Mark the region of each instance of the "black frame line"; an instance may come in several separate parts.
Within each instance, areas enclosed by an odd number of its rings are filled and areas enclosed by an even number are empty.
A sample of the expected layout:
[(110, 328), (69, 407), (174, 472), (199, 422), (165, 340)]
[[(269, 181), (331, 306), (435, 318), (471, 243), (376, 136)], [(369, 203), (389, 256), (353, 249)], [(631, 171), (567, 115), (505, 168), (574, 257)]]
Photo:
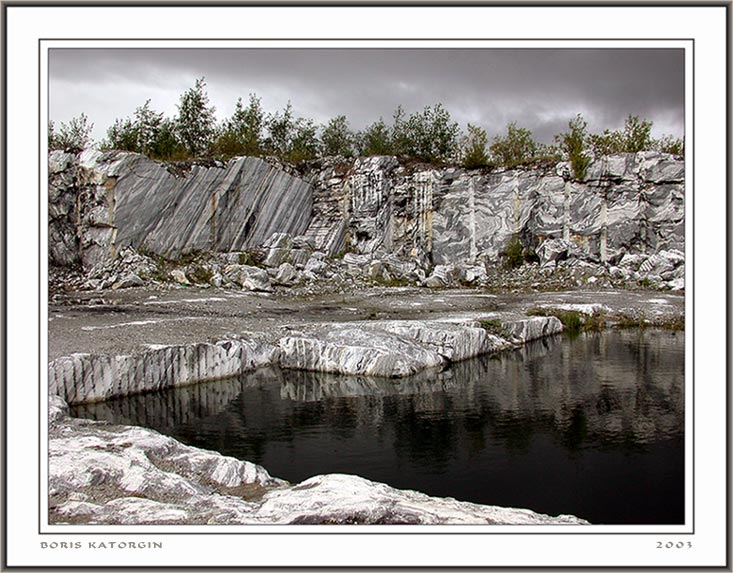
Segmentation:
[[(486, 532), (474, 531), (461, 532), (439, 531), (313, 531), (302, 530), (304, 531), (282, 532), (252, 531), (192, 532), (183, 531), (179, 532), (172, 532), (150, 533), (146, 535), (284, 535), (519, 535), (568, 535), (568, 532), (556, 531), (539, 532), (503, 531)], [(693, 416), (691, 423), (693, 427), (692, 458), (693, 467), (692, 476), (692, 531), (667, 533), (663, 532), (609, 532), (587, 531), (573, 531), (571, 535), (662, 535), (666, 536), (675, 535), (689, 536), (695, 534), (694, 469), (694, 335), (694, 320), (693, 322), (693, 378), (691, 382), (693, 406), (692, 410)], [(691, 74), (693, 93), (692, 107), (693, 111), (693, 131), (694, 129), (694, 38), (669, 38), (665, 39), (649, 38), (637, 39), (642, 42), (672, 41), (692, 43), (688, 46), (674, 49), (691, 50), (693, 63)], [(39, 510), (38, 522), (38, 535), (139, 535), (139, 533), (126, 531), (118, 532), (45, 532), (41, 531), (43, 525), (41, 515)], [(39, 48), (38, 58), (39, 76), (39, 121), (40, 119), (41, 91), (40, 63), (41, 53), (43, 49), (43, 42), (56, 41), (81, 42), (98, 40), (83, 38), (67, 38), (63, 39), (49, 38), (39, 38), (38, 42)], [(576, 41), (588, 41), (584, 39), (566, 38), (529, 38), (511, 40), (520, 42), (547, 41), (565, 42)], [(209, 39), (200, 38), (192, 39), (184, 39), (190, 43), (220, 41), (255, 41), (256, 39), (241, 38), (235, 39)], [(430, 41), (435, 42), (454, 41), (458, 39), (430, 38), (417, 39), (399, 38), (394, 41)], [(297, 40), (304, 41), (303, 39), (281, 38), (267, 38), (266, 41), (280, 42)], [(46, 48), (46, 50), (57, 49), (79, 50), (96, 48), (74, 47), (60, 47)], [(110, 39), (110, 42), (138, 41), (143, 42), (150, 41), (146, 39)], [(40, 151), (41, 147), (40, 138), (41, 129), (39, 124), (39, 185), (42, 184), (40, 177), (42, 169), (40, 163)], [(307, 41), (343, 41), (347, 39), (314, 38)], [(501, 41), (493, 38), (475, 38), (469, 39), (463, 38), (468, 41)], [(38, 474), (40, 487), (40, 466), (42, 462), (40, 438), (39, 434), (39, 465)], [(42, 360), (39, 343), (39, 392), (40, 387)], [(151, 49), (143, 47), (137, 47), (127, 48), (116, 46), (106, 49)], [(625, 42), (630, 40), (614, 38), (616, 39), (595, 39), (599, 41), (614, 41)], [(258, 524), (257, 527), (283, 527), (282, 525), (272, 524)], [(177, 41), (168, 39), (157, 38), (150, 40), (156, 42)], [(519, 528), (528, 526), (514, 524), (501, 526), (504, 527)], [(692, 161), (693, 167), (693, 179), (692, 186), (694, 191), (694, 144), (693, 147)], [(357, 39), (351, 38), (355, 41), (383, 41), (379, 39)], [(247, 527), (247, 524), (222, 526), (223, 527)], [(330, 48), (333, 49), (370, 49), (363, 47), (345, 48)], [(443, 525), (439, 526), (420, 526), (425, 528), (436, 527), (451, 527), (450, 525)], [(155, 49), (189, 49), (187, 48), (172, 47), (170, 48), (152, 48)], [(583, 49), (562, 46), (556, 49)], [(40, 308), (41, 302), (39, 297), (39, 333), (40, 331)], [(39, 486), (39, 509), (41, 505), (41, 490)], [(38, 417), (40, 429), (41, 419), (41, 413), (39, 408)], [(47, 94), (47, 102), (49, 101), (48, 82), (46, 86)], [(39, 186), (39, 206), (41, 203), (41, 190)], [(473, 527), (474, 526), (454, 525), (452, 527)], [(314, 49), (306, 47), (293, 48), (294, 49)], [(39, 254), (39, 282), (40, 278), (40, 252)], [(201, 527), (180, 525), (174, 527)], [(217, 49), (210, 47), (201, 47), (200, 49)], [(694, 246), (694, 220), (692, 242)], [(39, 226), (42, 220), (39, 212)], [(693, 194), (693, 213), (694, 211), (694, 192)], [(694, 259), (692, 274), (694, 278)], [(491, 47), (486, 49), (503, 49)], [(264, 49), (280, 49), (278, 48), (260, 48)], [(122, 526), (126, 527), (142, 527), (140, 526)], [(393, 38), (384, 41), (392, 42)], [(528, 47), (526, 49), (531, 50), (536, 48)], [(611, 50), (616, 48), (608, 47), (607, 49)], [(431, 49), (430, 47), (417, 49)], [(235, 46), (228, 49), (237, 49)], [(629, 527), (635, 524), (628, 524)], [(685, 386), (687, 390), (687, 380)]]
[[(727, 116), (726, 143), (729, 153), (731, 140), (731, 112), (733, 108), (731, 100), (731, 63), (730, 56), (733, 45), (731, 38), (731, 1), (705, 2), (678, 1), (658, 2), (624, 0), (580, 3), (567, 1), (547, 2), (532, 1), (502, 2), (479, 1), (471, 2), (462, 1), (450, 3), (444, 1), (424, 0), (420, 2), (403, 2), (358, 1), (347, 4), (314, 1), (310, 2), (265, 2), (261, 1), (245, 2), (206, 2), (180, 0), (174, 3), (137, 1), (89, 2), (72, 1), (59, 3), (46, 1), (31, 3), (11, 0), (2, 3), (3, 23), (3, 54), (1, 66), (3, 82), (2, 98), (4, 102), (2, 114), (3, 125), (7, 126), (8, 109), (7, 102), (7, 82), (8, 60), (7, 51), (8, 7), (54, 7), (114, 7), (135, 8), (146, 7), (203, 8), (266, 7), (270, 8), (311, 7), (425, 7), (468, 7), (472, 8), (499, 7), (526, 8), (539, 7), (545, 8), (560, 7), (664, 7), (668, 8), (687, 7), (706, 7), (725, 8), (726, 20), (726, 53), (725, 58), (726, 80), (726, 112)], [(0, 206), (3, 227), (0, 233), (2, 264), (2, 277), (0, 281), (0, 309), (7, 318), (7, 256), (8, 252), (7, 217), (7, 151), (0, 158), (3, 190)], [(21, 566), (7, 567), (7, 535), (8, 515), (4, 510), (2, 518), (5, 534), (1, 550), (3, 566), (9, 569), (28, 569), (45, 571), (99, 568), (98, 566), (59, 566), (43, 567)], [(7, 412), (7, 343), (8, 325), (5, 317), (0, 328), (4, 343), (0, 347), (1, 371), (4, 382), (1, 392), (5, 414)], [(686, 567), (682, 566), (659, 567), (655, 566), (643, 568), (652, 571), (666, 571), (676, 569), (695, 571), (706, 571), (712, 569), (730, 570), (731, 556), (730, 538), (726, 540), (726, 563), (725, 567), (709, 566)], [(727, 253), (726, 292), (726, 338), (729, 345), (732, 330), (729, 312), (730, 304), (733, 299), (730, 289), (733, 272), (731, 268), (731, 255), (730, 249)], [(542, 569), (557, 570), (587, 568), (596, 570), (613, 571), (628, 567), (594, 566), (507, 566), (518, 571), (534, 571)], [(726, 427), (728, 431), (726, 443), (727, 475), (730, 479), (732, 465), (730, 453), (731, 409), (731, 393), (726, 383), (725, 392), (727, 408), (726, 413)], [(1, 441), (3, 451), (0, 467), (3, 476), (7, 477), (7, 417), (2, 422), (3, 435)], [(694, 39), (692, 39), (692, 117), (693, 121), (691, 133), (694, 143), (695, 137), (695, 72)], [(692, 423), (694, 430), (694, 411), (695, 299), (693, 295), (691, 302), (693, 312), (691, 321), (693, 330), (692, 348), (693, 366), (693, 398)], [(724, 200), (728, 217), (726, 227), (726, 238), (729, 249), (733, 236), (730, 222), (733, 209), (726, 193)], [(730, 506), (731, 482), (728, 478), (726, 492), (726, 528), (730, 534), (731, 517)], [(733, 171), (729, 160), (726, 166), (726, 191), (730, 193), (733, 183)], [(275, 571), (293, 571), (301, 569), (319, 569), (319, 567), (303, 566), (288, 567), (262, 566)], [(166, 571), (173, 571), (201, 569), (198, 565), (181, 567), (163, 566), (155, 568)], [(730, 353), (726, 357), (726, 381), (730, 381), (733, 370), (733, 360)], [(452, 567), (403, 567), (404, 571), (445, 570)], [(693, 534), (695, 513), (694, 496), (694, 469), (695, 453), (693, 432), (692, 444), (693, 482)], [(181, 532), (177, 533), (143, 533), (134, 535), (152, 535), (161, 536), (188, 534), (203, 535), (198, 533)], [(460, 568), (479, 570), (497, 569), (497, 566), (469, 566)], [(694, 146), (690, 160), (693, 167), (692, 185), (695, 186), (695, 155)], [(131, 567), (110, 566), (100, 568), (117, 571), (141, 568)], [(41, 71), (39, 65), (39, 96), (38, 111), (40, 124), (41, 88)], [(8, 135), (6, 127), (2, 131), (2, 143), (7, 150)], [(360, 570), (383, 569), (378, 567), (349, 566), (349, 569)], [(244, 566), (221, 566), (216, 569), (250, 569)], [(38, 152), (40, 161), (41, 141), (41, 129), (38, 125)], [(694, 253), (695, 222), (693, 217), (691, 224), (693, 237), (692, 249)], [(2, 501), (7, 503), (8, 493), (6, 485), (2, 492)], [(260, 533), (271, 535), (286, 535), (290, 533), (253, 532), (248, 535)], [(39, 378), (41, 373), (40, 346), (41, 331), (39, 327)], [(120, 535), (128, 532), (99, 532), (105, 535)], [(604, 533), (604, 535), (645, 535), (646, 533), (614, 534)], [(694, 267), (690, 273), (694, 291), (695, 277)], [(586, 40), (603, 41), (612, 39), (593, 37)], [(69, 38), (47, 38), (42, 40), (69, 40)], [(545, 535), (548, 533), (524, 533), (520, 535)], [(353, 532), (359, 534), (378, 534), (382, 532)], [(626, 41), (643, 42), (644, 39), (633, 38)], [(41, 165), (39, 160), (39, 201), (40, 197), (40, 179)], [(39, 272), (42, 253), (38, 251)], [(295, 40), (319, 40), (314, 38), (298, 38)], [(39, 211), (39, 237), (42, 218)], [(42, 302), (39, 295), (39, 321)], [(115, 39), (107, 37), (98, 40), (114, 41)], [(319, 533), (332, 535), (337, 533), (328, 531)], [(502, 42), (511, 42), (516, 39), (502, 39)], [(145, 42), (155, 42), (155, 39), (144, 39)], [(692, 201), (694, 213), (695, 198), (693, 193)], [(456, 533), (462, 535), (472, 535), (477, 533)], [(175, 41), (175, 38), (169, 38), (161, 41)], [(40, 535), (57, 535), (57, 533), (44, 533)], [(300, 531), (300, 535), (314, 532)], [(471, 40), (471, 38), (459, 38), (456, 40)], [(394, 39), (384, 39), (391, 42), (400, 40)], [(90, 535), (77, 532), (73, 535)], [(361, 40), (352, 37), (345, 40)], [(38, 460), (41, 464), (40, 447)], [(257, 40), (267, 42), (270, 38)], [(690, 247), (686, 242), (686, 253)], [(186, 41), (200, 41), (187, 38)], [(583, 37), (572, 39), (582, 41)], [(39, 41), (39, 60), (41, 46)], [(333, 37), (326, 40), (338, 40)], [(658, 42), (665, 38), (656, 38)], [(247, 532), (235, 532), (239, 535)], [(95, 40), (89, 37), (84, 40)], [(410, 41), (421, 41), (417, 38)], [(224, 41), (228, 39), (215, 38)], [(220, 535), (227, 533), (214, 533)]]

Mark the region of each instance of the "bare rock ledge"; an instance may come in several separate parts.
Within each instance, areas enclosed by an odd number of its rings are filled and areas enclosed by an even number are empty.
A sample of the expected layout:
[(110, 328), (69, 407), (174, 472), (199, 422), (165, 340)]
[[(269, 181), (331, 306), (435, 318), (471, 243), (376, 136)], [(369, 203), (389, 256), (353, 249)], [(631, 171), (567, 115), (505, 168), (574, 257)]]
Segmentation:
[(553, 517), (522, 509), (487, 506), (433, 497), (417, 492), (397, 489), (356, 476), (336, 474), (316, 476), (296, 485), (271, 477), (265, 469), (254, 464), (182, 444), (152, 430), (70, 418), (66, 403), (57, 396), (49, 397), (49, 521), (55, 524), (111, 524), (128, 525), (151, 524), (181, 525), (344, 524), (385, 525), (390, 524), (439, 525), (458, 524), (471, 525), (506, 524), (546, 525), (555, 524), (580, 525), (589, 523), (570, 514)]
[(490, 333), (480, 326), (481, 315), (456, 322), (435, 320), (371, 321), (307, 324), (297, 331), (286, 330), (266, 336), (261, 333), (242, 334), (241, 338), (209, 343), (173, 346), (155, 346), (138, 355), (122, 355), (76, 354), (59, 358), (48, 364), (49, 392), (71, 404), (101, 401), (116, 397), (234, 376), (262, 366), (277, 365), (284, 368), (389, 378), (410, 376), (431, 369), (440, 369), (448, 363), (521, 345), (530, 340), (562, 332), (562, 324), (555, 316), (502, 320), (502, 336)]

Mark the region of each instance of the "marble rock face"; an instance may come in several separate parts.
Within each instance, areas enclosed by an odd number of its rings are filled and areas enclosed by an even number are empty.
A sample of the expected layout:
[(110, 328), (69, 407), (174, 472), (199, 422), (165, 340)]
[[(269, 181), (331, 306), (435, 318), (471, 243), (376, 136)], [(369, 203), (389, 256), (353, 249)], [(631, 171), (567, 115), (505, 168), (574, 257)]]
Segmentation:
[(149, 429), (70, 418), (66, 404), (58, 396), (50, 396), (48, 409), (49, 485), (49, 522), (56, 524), (167, 524), (171, 525), (302, 524), (519, 524), (536, 525), (551, 524), (584, 525), (586, 521), (569, 515), (553, 517), (528, 510), (481, 505), (428, 496), (414, 491), (400, 490), (353, 475), (334, 474), (317, 476), (295, 485), (273, 477), (262, 466), (186, 445)]
[(399, 377), (411, 375), (429, 368), (438, 368), (444, 366), (444, 360), (439, 354), (408, 339), (384, 331), (372, 330), (368, 331), (352, 324), (330, 324), (323, 328), (313, 330), (309, 333), (284, 337), (279, 341), (280, 357), (280, 365), (286, 368), (382, 377)]
[(277, 361), (277, 348), (254, 339), (232, 339), (213, 344), (205, 343), (154, 347), (141, 354), (125, 355), (76, 354), (56, 359), (48, 364), (49, 393), (59, 396), (69, 403), (94, 402), (159, 389), (228, 377)]
[[(536, 247), (546, 239), (569, 241), (582, 255), (606, 261), (616, 253), (652, 253), (684, 247), (684, 160), (654, 152), (614, 155), (593, 160), (583, 181), (572, 180), (567, 169), (518, 168), (484, 174), (453, 167), (437, 168), (428, 165), (406, 168), (393, 157), (366, 157), (338, 163), (325, 161), (299, 176), (257, 158), (236, 158), (225, 164), (206, 166), (196, 164), (177, 170), (132, 153), (89, 151), (76, 156), (53, 151), (49, 156), (49, 256), (52, 263), (66, 265), (81, 262), (87, 269), (116, 255), (119, 250), (129, 245), (169, 257), (195, 250), (230, 252), (264, 248), (264, 265), (273, 269), (287, 261), (299, 268), (306, 267), (314, 250), (329, 256), (347, 253), (346, 263), (360, 265), (359, 257), (411, 261), (424, 271), (429, 266), (495, 260), (512, 239), (519, 236), (526, 247)], [(324, 269), (311, 267), (308, 272), (318, 274)]]
[[(56, 239), (50, 254), (51, 262), (59, 264), (80, 261), (87, 269), (112, 257), (125, 246), (142, 247), (157, 254), (172, 257), (191, 251), (242, 251), (261, 244), (275, 233), (301, 234), (307, 227), (311, 217), (312, 189), (307, 183), (258, 158), (237, 158), (224, 165), (206, 166), (194, 164), (180, 172), (169, 171), (164, 165), (137, 154), (121, 152), (103, 152), (88, 150), (77, 156), (68, 157), (57, 152), (51, 154), (49, 161), (57, 171), (49, 177), (49, 201), (53, 215), (49, 221), (49, 234)], [(79, 212), (71, 212), (78, 200), (80, 207)]]

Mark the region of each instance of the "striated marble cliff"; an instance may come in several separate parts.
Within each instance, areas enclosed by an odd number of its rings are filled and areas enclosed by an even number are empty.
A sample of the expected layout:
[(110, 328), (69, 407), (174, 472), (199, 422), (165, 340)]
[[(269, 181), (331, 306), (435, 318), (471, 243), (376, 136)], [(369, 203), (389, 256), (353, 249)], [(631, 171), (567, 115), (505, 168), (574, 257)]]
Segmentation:
[(330, 255), (347, 252), (378, 258), (388, 254), (433, 265), (494, 260), (515, 235), (528, 247), (537, 247), (545, 239), (564, 240), (585, 255), (603, 263), (625, 254), (650, 254), (673, 249), (684, 251), (684, 161), (663, 153), (643, 152), (603, 157), (591, 163), (585, 181), (573, 181), (567, 162), (551, 168), (522, 168), (490, 172), (419, 165), (403, 166), (393, 157), (373, 157), (350, 160), (327, 159), (295, 175), (259, 158), (236, 158), (226, 164), (196, 165), (177, 170), (132, 153), (87, 151), (77, 156), (54, 151), (49, 157), (49, 257), (52, 264), (80, 263), (88, 269), (113, 258), (120, 249), (131, 246), (170, 257), (197, 250), (239, 252), (266, 245), (275, 233), (286, 234), (315, 250)]
[(176, 172), (139, 154), (87, 150), (78, 156), (57, 152), (49, 155), (49, 228), (50, 262), (58, 264), (81, 263), (86, 269), (113, 258), (118, 251), (128, 246), (171, 257), (192, 251), (243, 251), (261, 244), (276, 231), (299, 235), (308, 227), (312, 206), (312, 189), (310, 185), (257, 158), (238, 158), (225, 165), (204, 166), (194, 164), (185, 172)]

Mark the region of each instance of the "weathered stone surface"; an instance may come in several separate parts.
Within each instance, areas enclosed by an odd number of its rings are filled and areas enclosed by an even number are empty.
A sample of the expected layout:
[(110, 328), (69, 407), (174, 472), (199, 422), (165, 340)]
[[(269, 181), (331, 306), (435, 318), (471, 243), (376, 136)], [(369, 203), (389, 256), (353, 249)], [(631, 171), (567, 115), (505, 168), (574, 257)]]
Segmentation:
[(540, 264), (545, 264), (551, 261), (557, 262), (568, 258), (569, 253), (572, 248), (572, 244), (568, 241), (560, 239), (549, 239), (542, 242), (536, 250), (536, 253), (540, 259)]
[[(684, 247), (684, 160), (650, 151), (594, 159), (583, 182), (572, 181), (566, 168), (558, 165), (554, 170), (521, 168), (481, 175), (455, 167), (438, 169), (428, 166), (406, 169), (392, 156), (325, 161), (299, 178), (274, 165), (255, 158), (241, 158), (216, 166), (195, 165), (175, 176), (163, 166), (138, 155), (117, 152), (105, 153), (88, 151), (77, 157), (56, 153), (49, 155), (49, 213), (50, 261), (60, 264), (83, 263), (86, 268), (110, 259), (124, 246), (142, 247), (170, 257), (191, 250), (241, 251), (264, 246), (264, 265), (274, 268), (287, 261), (299, 268), (308, 264), (313, 249), (330, 256), (349, 251), (344, 262), (355, 268), (373, 257), (384, 261), (390, 278), (405, 276), (387, 264), (389, 254), (414, 263), (424, 271), (428, 260), (437, 265), (467, 264), (496, 259), (512, 238), (519, 236), (526, 247), (536, 247), (545, 239), (564, 240), (585, 257), (605, 262), (622, 253), (651, 253)], [(325, 269), (314, 261), (307, 271), (317, 276)]]
[(335, 474), (314, 477), (294, 486), (273, 477), (261, 466), (185, 445), (151, 430), (69, 418), (66, 404), (58, 397), (50, 396), (49, 404), (49, 522), (58, 524), (69, 523), (138, 525), (143, 524), (444, 524), (587, 524), (584, 520), (566, 515), (552, 517), (527, 510), (481, 505), (431, 497), (414, 491), (399, 490), (355, 476)]
[(227, 266), (224, 270), (224, 278), (229, 281), (247, 290), (254, 291), (268, 292), (272, 291), (269, 276), (265, 270), (248, 265), (233, 264)]
[(393, 321), (380, 323), (379, 327), (387, 331), (415, 341), (433, 350), (449, 361), (457, 361), (499, 350), (502, 346), (497, 339), (482, 328), (475, 326), (437, 321)]
[[(312, 189), (307, 183), (258, 158), (237, 158), (224, 165), (206, 167), (194, 164), (181, 176), (173, 175), (163, 165), (136, 154), (117, 152), (86, 152), (74, 159), (54, 153), (50, 160), (57, 170), (66, 165), (66, 170), (57, 172), (49, 183), (56, 193), (50, 193), (50, 200), (59, 215), (48, 223), (51, 235), (59, 237), (69, 236), (69, 228), (76, 226), (81, 240), (76, 244), (63, 243), (66, 249), (50, 252), (52, 262), (64, 263), (69, 260), (80, 260), (88, 268), (114, 256), (115, 251), (130, 245), (136, 247), (144, 246), (152, 252), (171, 257), (192, 250), (239, 251), (261, 244), (275, 233), (301, 234), (307, 227), (311, 217)], [(65, 194), (77, 195), (82, 201), (78, 222), (70, 221), (64, 198)], [(71, 181), (63, 181), (62, 174), (72, 170)]]
[(76, 354), (51, 361), (48, 366), (49, 392), (60, 397), (69, 403), (92, 402), (159, 389), (228, 377), (277, 361), (277, 349), (273, 346), (262, 343), (255, 339), (225, 340), (214, 344), (204, 343), (188, 345), (156, 347), (140, 355), (114, 355)]
[(504, 328), (510, 341), (517, 343), (523, 343), (562, 332), (563, 328), (559, 319), (552, 317), (535, 317), (503, 323)]
[(537, 514), (530, 511), (479, 505), (450, 499), (433, 498), (418, 492), (396, 489), (352, 475), (332, 474), (311, 478), (293, 487), (269, 493), (258, 511), (258, 517), (277, 523), (302, 524), (396, 524), (411, 525), (466, 524), (582, 524), (588, 522), (569, 515), (554, 517)]
[(320, 329), (316, 329), (307, 335), (283, 337), (279, 342), (281, 366), (287, 368), (383, 377), (398, 377), (410, 375), (425, 369), (442, 367), (445, 361), (439, 354), (409, 340), (384, 331), (371, 330), (367, 331), (354, 325), (332, 324)]
[(289, 263), (282, 263), (278, 268), (275, 276), (273, 280), (275, 284), (287, 286), (291, 286), (300, 280), (299, 273), (293, 265)]
[(436, 265), (430, 276), (425, 279), (425, 286), (432, 288), (442, 288), (455, 286), (458, 282), (460, 278), (460, 270), (454, 265)]

